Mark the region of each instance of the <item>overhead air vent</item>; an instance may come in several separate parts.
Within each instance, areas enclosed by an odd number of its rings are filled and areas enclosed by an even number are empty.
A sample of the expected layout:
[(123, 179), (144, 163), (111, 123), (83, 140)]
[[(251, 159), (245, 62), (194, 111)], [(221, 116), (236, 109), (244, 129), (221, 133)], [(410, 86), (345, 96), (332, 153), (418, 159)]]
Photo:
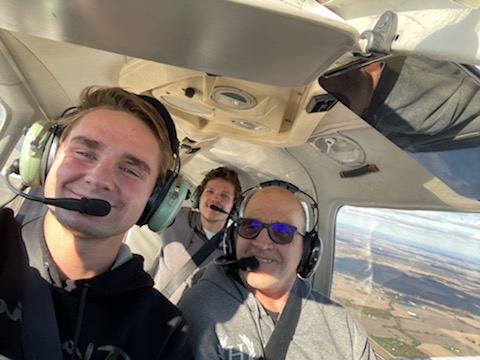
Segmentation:
[(272, 130), (268, 127), (262, 124), (250, 120), (242, 119), (231, 119), (232, 124), (245, 130), (247, 130), (255, 132), (269, 132)]
[(364, 164), (366, 157), (365, 152), (359, 144), (353, 140), (341, 134), (334, 134), (321, 137), (315, 140), (314, 145), (324, 154), (328, 156), (333, 160), (341, 164), (349, 166), (358, 166)]
[(220, 106), (230, 109), (237, 110), (247, 110), (252, 108), (256, 106), (257, 102), (255, 97), (247, 92), (233, 87), (215, 87), (212, 92), (211, 99)]

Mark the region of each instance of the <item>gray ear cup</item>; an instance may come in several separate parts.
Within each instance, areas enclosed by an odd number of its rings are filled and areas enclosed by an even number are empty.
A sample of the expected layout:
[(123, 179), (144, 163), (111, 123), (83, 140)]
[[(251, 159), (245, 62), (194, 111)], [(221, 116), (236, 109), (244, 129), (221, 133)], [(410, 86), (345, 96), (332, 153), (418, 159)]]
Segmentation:
[(303, 278), (307, 278), (314, 273), (319, 263), (323, 249), (322, 245), (322, 241), (316, 232), (313, 231), (306, 234), (304, 240), (302, 256), (301, 260), (297, 269), (298, 274)]
[(20, 174), (23, 184), (30, 187), (39, 187), (43, 185), (47, 174), (53, 162), (58, 147), (59, 137), (58, 127), (51, 122), (43, 121), (37, 121), (30, 127), (25, 135), (21, 150), (19, 165)]
[(202, 191), (200, 186), (197, 186), (190, 198), (191, 202), (191, 205), (192, 209), (197, 209), (199, 208), (199, 204)]

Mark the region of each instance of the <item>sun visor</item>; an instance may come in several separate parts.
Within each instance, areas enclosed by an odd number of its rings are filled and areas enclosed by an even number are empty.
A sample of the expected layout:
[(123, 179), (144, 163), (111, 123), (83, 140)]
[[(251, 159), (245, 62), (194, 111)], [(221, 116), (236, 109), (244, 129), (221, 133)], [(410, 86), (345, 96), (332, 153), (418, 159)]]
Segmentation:
[[(355, 50), (359, 36), (357, 30), (319, 4), (312, 8), (296, 7), (283, 1), (248, 1), (202, 0), (183, 2), (176, 0), (152, 1), (148, 0), (126, 1), (110, 0), (79, 2), (64, 1), (56, 2), (53, 8), (50, 2), (33, 0), (4, 0), (0, 14), (0, 27), (10, 30), (59, 41), (73, 43), (129, 56), (195, 70), (221, 76), (225, 76), (277, 86), (292, 87), (305, 86), (314, 81), (339, 58), (348, 51)], [(24, 18), (25, 14), (36, 14), (28, 21), (11, 21)], [(324, 13), (316, 11), (324, 8)]]

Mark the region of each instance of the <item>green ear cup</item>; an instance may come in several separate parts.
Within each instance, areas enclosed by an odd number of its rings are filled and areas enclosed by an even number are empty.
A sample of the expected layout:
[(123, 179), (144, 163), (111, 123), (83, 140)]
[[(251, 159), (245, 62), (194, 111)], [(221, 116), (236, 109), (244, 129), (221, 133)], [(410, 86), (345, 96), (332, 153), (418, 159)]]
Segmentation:
[(157, 232), (165, 228), (171, 224), (180, 210), (187, 196), (189, 185), (180, 174), (177, 179), (171, 184), (167, 194), (153, 214), (148, 222), (148, 227), (153, 231)]
[(34, 123), (28, 130), (22, 145), (19, 164), (20, 174), (23, 184), (32, 187), (39, 187), (42, 185), (51, 163), (55, 155), (57, 140), (52, 127), (52, 123), (42, 120)]

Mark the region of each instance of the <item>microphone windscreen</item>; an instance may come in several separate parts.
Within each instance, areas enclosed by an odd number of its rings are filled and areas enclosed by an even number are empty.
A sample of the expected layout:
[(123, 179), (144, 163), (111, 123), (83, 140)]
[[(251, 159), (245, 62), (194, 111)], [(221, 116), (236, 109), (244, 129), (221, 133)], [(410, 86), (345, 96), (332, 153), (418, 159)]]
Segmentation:
[(85, 209), (85, 213), (89, 215), (98, 216), (103, 216), (107, 215), (110, 211), (111, 209), (111, 205), (107, 201), (99, 199), (87, 199), (87, 204)]
[(215, 211), (223, 213), (229, 215), (229, 213), (224, 210), (216, 205), (215, 204), (211, 204), (209, 207)]
[(62, 208), (79, 212), (79, 213), (84, 214), (95, 216), (103, 216), (107, 215), (110, 211), (111, 207), (107, 201), (99, 199), (90, 199), (84, 198), (80, 199), (68, 198), (52, 198), (36, 199), (32, 197), (28, 197), (29, 199)]
[(242, 258), (239, 260), (240, 264), (239, 263), (239, 268), (244, 271), (251, 271), (257, 269), (259, 266), (259, 261), (254, 257), (250, 257), (246, 258)]

